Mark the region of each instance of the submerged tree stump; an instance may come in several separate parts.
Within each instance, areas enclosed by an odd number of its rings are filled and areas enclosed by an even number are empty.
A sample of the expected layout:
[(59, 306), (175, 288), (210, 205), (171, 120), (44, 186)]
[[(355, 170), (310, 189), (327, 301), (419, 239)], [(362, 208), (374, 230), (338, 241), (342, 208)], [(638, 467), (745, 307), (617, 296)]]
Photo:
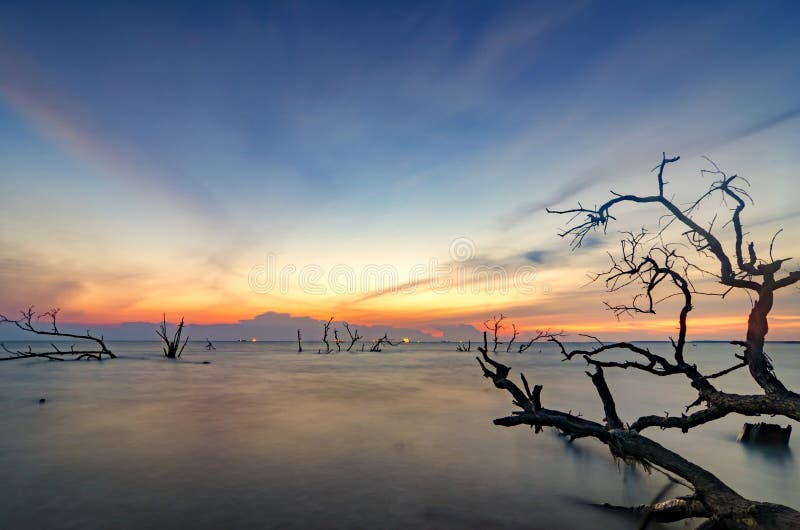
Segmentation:
[(758, 444), (783, 445), (788, 445), (793, 426), (788, 425), (784, 428), (779, 425), (761, 422), (757, 424), (744, 423), (737, 438), (737, 441)]

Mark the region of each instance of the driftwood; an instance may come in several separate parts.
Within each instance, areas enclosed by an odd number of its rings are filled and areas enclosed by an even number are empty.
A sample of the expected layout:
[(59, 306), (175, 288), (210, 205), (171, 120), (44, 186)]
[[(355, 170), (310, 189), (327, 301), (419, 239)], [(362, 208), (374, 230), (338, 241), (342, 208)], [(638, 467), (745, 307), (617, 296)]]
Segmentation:
[(189, 339), (188, 334), (181, 346), (181, 337), (184, 327), (184, 318), (182, 317), (178, 326), (172, 338), (168, 338), (168, 331), (165, 314), (163, 314), (162, 322), (156, 332), (164, 344), (163, 349), (165, 357), (172, 359), (180, 358), (185, 347)]
[(788, 425), (784, 428), (779, 425), (761, 422), (756, 424), (746, 423), (743, 425), (737, 438), (737, 441), (755, 444), (776, 445), (788, 445), (793, 426)]
[(301, 330), (299, 329), (297, 329), (297, 337), (298, 353), (302, 353), (303, 349), (302, 348), (302, 343)]
[(468, 340), (467, 344), (465, 346), (463, 342), (462, 342), (457, 345), (457, 351), (462, 352), (467, 352), (471, 351), (471, 340)]
[[(117, 358), (106, 346), (103, 336), (97, 337), (91, 334), (88, 329), (84, 335), (72, 333), (62, 332), (58, 327), (57, 318), (60, 308), (53, 308), (43, 313), (36, 314), (32, 306), (26, 310), (20, 311), (20, 318), (12, 319), (0, 314), (0, 324), (11, 324), (23, 331), (36, 335), (90, 341), (97, 345), (97, 349), (93, 350), (81, 349), (71, 344), (69, 349), (62, 349), (53, 343), (49, 343), (53, 351), (37, 352), (30, 346), (25, 350), (11, 350), (4, 344), (0, 344), (0, 348), (9, 355), (5, 357), (0, 357), (0, 361), (4, 361), (35, 358), (61, 361), (68, 360), (102, 360), (104, 356), (111, 358)], [(37, 322), (43, 319), (49, 320), (49, 329), (38, 327)]]

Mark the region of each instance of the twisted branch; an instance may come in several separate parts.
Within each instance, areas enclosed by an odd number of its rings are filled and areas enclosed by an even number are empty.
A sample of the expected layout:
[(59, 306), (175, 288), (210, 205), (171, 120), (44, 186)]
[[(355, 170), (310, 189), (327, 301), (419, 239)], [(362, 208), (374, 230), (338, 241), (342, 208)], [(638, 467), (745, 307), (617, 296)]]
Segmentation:
[[(0, 324), (11, 324), (23, 331), (37, 335), (54, 337), (69, 338), (94, 342), (97, 346), (98, 350), (75, 349), (75, 345), (71, 345), (69, 350), (61, 350), (53, 343), (49, 344), (54, 350), (50, 352), (35, 352), (30, 345), (27, 350), (11, 350), (3, 343), (0, 347), (10, 356), (0, 357), (0, 361), (5, 361), (32, 358), (44, 358), (50, 360), (74, 360), (102, 360), (104, 356), (111, 358), (117, 357), (107, 347), (102, 336), (98, 337), (91, 334), (88, 329), (84, 335), (60, 331), (58, 327), (57, 317), (60, 312), (60, 308), (52, 308), (45, 312), (37, 314), (32, 306), (25, 310), (20, 311), (20, 318), (14, 320), (0, 314)], [(38, 327), (36, 323), (44, 318), (49, 321), (49, 330)]]

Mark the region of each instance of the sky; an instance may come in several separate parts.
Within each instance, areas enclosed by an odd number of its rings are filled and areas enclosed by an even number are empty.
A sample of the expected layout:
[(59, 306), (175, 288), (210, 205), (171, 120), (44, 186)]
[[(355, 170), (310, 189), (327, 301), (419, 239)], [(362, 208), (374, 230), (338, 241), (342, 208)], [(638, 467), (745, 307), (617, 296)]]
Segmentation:
[[(622, 231), (654, 222), (659, 212), (630, 208), (620, 220), (574, 253), (557, 233), (567, 220), (544, 209), (604, 201), (610, 189), (650, 193), (655, 183), (651, 170), (665, 152), (682, 158), (669, 169), (668, 190), (679, 201), (691, 200), (709, 184), (705, 154), (727, 171), (748, 177), (754, 202), (744, 215), (752, 237), (763, 248), (777, 229), (784, 228), (775, 245), (781, 256), (800, 256), (797, 203), (800, 129), (800, 7), (794, 2), (285, 2), (4, 2), (0, 8), (0, 312), (13, 315), (19, 308), (60, 306), (66, 322), (104, 326), (160, 320), (162, 312), (198, 325), (246, 325), (278, 318), (345, 321), (437, 338), (455, 338), (501, 311), (525, 333), (544, 327), (618, 337), (666, 339), (675, 329), (675, 310), (667, 304), (657, 315), (617, 320), (604, 309), (602, 285), (586, 285), (586, 274), (603, 268)], [(744, 296), (698, 300), (691, 324), (694, 338), (741, 338), (750, 301)], [(770, 338), (800, 339), (800, 297), (794, 287), (777, 297)], [(246, 330), (267, 339), (283, 333), (266, 325)]]

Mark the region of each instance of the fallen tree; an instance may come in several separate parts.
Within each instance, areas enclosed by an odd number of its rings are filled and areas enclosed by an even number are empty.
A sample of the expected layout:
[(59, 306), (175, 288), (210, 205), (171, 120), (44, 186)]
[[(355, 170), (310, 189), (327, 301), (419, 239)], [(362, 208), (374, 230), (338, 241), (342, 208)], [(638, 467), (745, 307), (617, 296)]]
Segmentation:
[[(96, 349), (84, 349), (73, 344), (67, 349), (60, 348), (53, 342), (49, 343), (53, 351), (34, 351), (30, 344), (26, 350), (11, 350), (4, 344), (0, 344), (1, 349), (9, 355), (5, 357), (0, 357), (0, 361), (4, 361), (37, 358), (60, 361), (67, 360), (102, 360), (104, 356), (110, 358), (117, 357), (108, 348), (102, 336), (98, 337), (93, 335), (87, 329), (85, 334), (81, 334), (61, 331), (58, 327), (57, 318), (60, 308), (53, 308), (43, 313), (36, 313), (32, 306), (26, 310), (20, 311), (20, 318), (14, 320), (0, 314), (0, 324), (10, 324), (27, 333), (48, 337), (55, 337), (59, 339), (73, 339), (81, 341), (87, 341), (96, 345)], [(39, 326), (38, 322), (43, 319), (49, 321), (49, 329)]]
[(603, 369), (598, 362), (594, 367), (594, 372), (586, 372), (595, 387), (606, 417), (601, 421), (594, 421), (572, 413), (543, 407), (541, 397), (543, 385), (535, 385), (531, 388), (524, 374), (520, 374), (522, 388), (509, 378), (511, 368), (490, 358), (488, 352), (488, 343), (484, 337), (484, 346), (478, 348), (482, 356), (477, 358), (485, 376), (493, 381), (495, 387), (507, 391), (512, 397), (513, 404), (520, 408), (509, 416), (493, 420), (495, 425), (508, 427), (527, 425), (534, 427), (536, 433), (541, 432), (543, 427), (555, 427), (571, 441), (581, 438), (593, 438), (607, 445), (612, 454), (628, 463), (638, 463), (646, 468), (655, 467), (677, 476), (694, 490), (693, 494), (654, 504), (635, 507), (612, 507), (638, 513), (658, 522), (672, 522), (690, 518), (708, 518), (699, 528), (710, 529), (793, 529), (800, 528), (800, 512), (778, 504), (750, 500), (743, 497), (711, 473), (643, 435), (633, 426), (641, 423), (642, 417), (632, 424), (625, 424), (617, 413), (615, 401), (605, 379)]
[(374, 341), (372, 346), (369, 351), (372, 352), (381, 352), (383, 345), (393, 346), (397, 346), (398, 343), (393, 343), (388, 337), (388, 331), (384, 336)]

